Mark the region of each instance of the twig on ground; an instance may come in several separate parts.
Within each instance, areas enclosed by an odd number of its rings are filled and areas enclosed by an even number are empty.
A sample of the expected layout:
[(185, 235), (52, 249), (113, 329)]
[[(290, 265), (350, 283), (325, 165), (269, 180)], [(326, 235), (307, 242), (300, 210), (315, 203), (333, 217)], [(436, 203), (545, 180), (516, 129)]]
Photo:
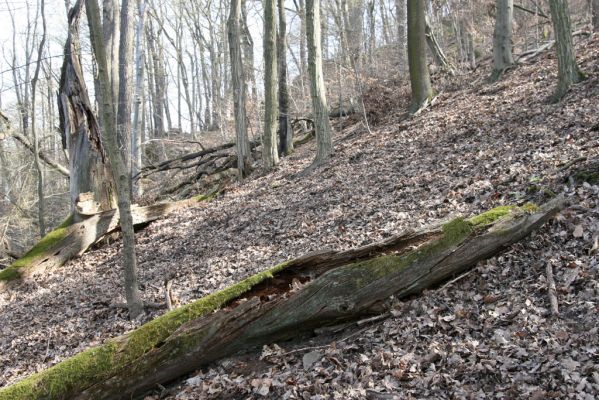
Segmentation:
[(554, 316), (558, 316), (559, 314), (556, 285), (554, 279), (553, 272), (553, 268), (551, 262), (547, 262), (546, 267), (547, 285), (551, 308), (551, 314)]

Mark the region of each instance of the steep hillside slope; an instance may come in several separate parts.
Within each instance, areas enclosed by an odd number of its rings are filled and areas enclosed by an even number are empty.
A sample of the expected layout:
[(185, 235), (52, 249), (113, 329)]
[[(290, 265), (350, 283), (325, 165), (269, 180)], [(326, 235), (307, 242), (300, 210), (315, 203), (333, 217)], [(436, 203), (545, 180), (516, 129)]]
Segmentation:
[[(575, 171), (595, 169), (599, 152), (599, 36), (580, 43), (580, 62), (590, 78), (571, 92), (561, 104), (550, 105), (545, 102), (555, 83), (555, 60), (550, 53), (507, 74), (505, 80), (493, 85), (485, 83), (486, 70), (445, 83), (435, 105), (415, 118), (405, 119), (402, 104), (406, 90), (382, 81), (369, 107), (377, 122), (370, 133), (360, 124), (337, 126), (334, 161), (309, 176), (295, 177), (312, 160), (313, 148), (307, 145), (283, 161), (274, 173), (253, 177), (212, 202), (182, 211), (152, 225), (137, 235), (144, 300), (163, 301), (163, 280), (174, 278), (173, 292), (183, 304), (285, 260), (320, 248), (347, 248), (376, 241), (407, 227), (415, 227), (452, 216), (472, 214), (498, 205), (540, 200), (564, 190), (574, 205), (553, 224), (502, 256), (491, 260), (464, 278), (397, 307), (392, 316), (385, 321), (341, 333), (332, 345), (288, 353), (288, 343), (265, 350), (263, 361), (236, 359), (225, 361), (187, 381), (172, 398), (236, 398), (268, 396), (275, 398), (363, 398), (381, 392), (397, 392), (400, 397), (484, 397), (493, 393), (500, 397), (562, 397), (569, 392), (592, 397), (599, 392), (597, 313), (599, 270), (597, 255), (589, 255), (599, 229), (599, 187), (589, 174), (581, 181)], [(89, 253), (57, 270), (0, 295), (0, 387), (101, 341), (124, 332), (141, 323), (127, 321), (125, 310), (110, 305), (123, 301), (117, 243)], [(553, 265), (558, 286), (562, 320), (549, 320), (545, 276), (546, 263)]]

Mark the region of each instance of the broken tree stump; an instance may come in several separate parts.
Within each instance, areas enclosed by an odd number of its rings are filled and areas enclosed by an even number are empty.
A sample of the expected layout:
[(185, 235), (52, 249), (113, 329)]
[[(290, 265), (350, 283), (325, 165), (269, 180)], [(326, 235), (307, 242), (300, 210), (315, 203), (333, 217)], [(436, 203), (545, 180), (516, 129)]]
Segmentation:
[[(92, 245), (106, 235), (116, 231), (119, 227), (119, 218), (118, 213), (115, 209), (97, 213), (87, 213), (77, 214), (76, 218), (70, 216), (58, 227), (50, 232), (25, 254), (8, 267), (0, 272), (0, 291), (12, 281), (18, 281), (49, 269), (59, 267), (72, 258), (80, 256)], [(163, 203), (142, 207), (132, 206), (133, 224), (138, 227), (158, 219), (177, 209), (184, 208), (199, 201), (210, 199), (212, 195), (207, 195), (170, 203)]]
[[(540, 207), (500, 207), (469, 219), (456, 219), (443, 225), (420, 231), (410, 231), (382, 242), (352, 250), (311, 254), (284, 263), (248, 278), (237, 284), (167, 313), (127, 334), (85, 351), (29, 378), (0, 390), (0, 400), (14, 400), (36, 398), (63, 399), (130, 399), (223, 357), (278, 341), (293, 338), (322, 326), (333, 325), (385, 310), (390, 296), (404, 298), (438, 285), (449, 278), (504, 250), (542, 225), (566, 205), (562, 196)], [(291, 285), (293, 280), (302, 282), (303, 286)]]

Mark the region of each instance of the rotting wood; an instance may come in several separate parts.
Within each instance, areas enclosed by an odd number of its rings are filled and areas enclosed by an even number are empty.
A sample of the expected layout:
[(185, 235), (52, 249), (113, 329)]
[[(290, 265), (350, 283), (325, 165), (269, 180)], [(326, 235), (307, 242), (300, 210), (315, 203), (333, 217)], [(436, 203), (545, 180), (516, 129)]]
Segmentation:
[[(56, 268), (73, 258), (81, 255), (92, 245), (108, 234), (118, 230), (119, 226), (118, 212), (111, 210), (89, 215), (77, 215), (76, 218), (70, 217), (60, 226), (49, 233), (24, 255), (18, 259), (9, 267), (0, 272), (0, 290), (13, 281), (18, 281), (49, 269)], [(195, 198), (169, 203), (163, 203), (142, 207), (132, 206), (133, 224), (137, 227), (142, 226), (168, 214), (173, 211), (212, 197), (210, 196), (200, 196)]]
[[(411, 231), (380, 243), (342, 252), (329, 251), (306, 255), (253, 276), (226, 289), (174, 310), (124, 336), (110, 340), (101, 346), (91, 349), (0, 391), (0, 400), (34, 398), (129, 399), (223, 357), (270, 343), (293, 338), (323, 326), (333, 325), (387, 311), (389, 296), (403, 298), (417, 294), (469, 269), (479, 261), (499, 253), (537, 229), (565, 206), (564, 197), (558, 197), (541, 207), (501, 207), (467, 220), (456, 219), (439, 227), (423, 231)], [(303, 282), (302, 286), (293, 290), (289, 288), (294, 279)]]

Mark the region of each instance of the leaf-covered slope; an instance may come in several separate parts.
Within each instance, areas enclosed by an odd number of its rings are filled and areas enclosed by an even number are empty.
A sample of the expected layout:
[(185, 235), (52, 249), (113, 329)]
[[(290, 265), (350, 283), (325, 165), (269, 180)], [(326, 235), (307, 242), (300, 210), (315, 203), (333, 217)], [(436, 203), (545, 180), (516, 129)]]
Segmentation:
[[(408, 226), (418, 226), (456, 214), (472, 214), (501, 205), (533, 200), (564, 189), (581, 208), (568, 212), (552, 227), (541, 231), (534, 239), (443, 290), (398, 308), (398, 317), (368, 329), (354, 341), (321, 350), (328, 357), (303, 372), (300, 353), (273, 359), (270, 386), (259, 371), (228, 368), (224, 364), (198, 378), (207, 385), (185, 387), (198, 399), (223, 390), (245, 396), (266, 386), (274, 399), (289, 391), (316, 393), (339, 392), (342, 398), (362, 398), (368, 386), (381, 392), (386, 386), (412, 391), (416, 397), (436, 396), (435, 390), (451, 387), (454, 393), (500, 390), (510, 397), (544, 391), (574, 390), (586, 380), (581, 390), (593, 393), (592, 354), (582, 350), (599, 346), (589, 333), (596, 314), (597, 259), (587, 255), (597, 228), (597, 187), (578, 183), (571, 189), (563, 179), (599, 155), (597, 137), (598, 62), (599, 38), (584, 41), (578, 52), (590, 80), (578, 86), (558, 106), (544, 103), (555, 82), (555, 62), (549, 55), (509, 73), (504, 80), (494, 85), (484, 84), (485, 72), (446, 85), (436, 105), (415, 119), (399, 121), (402, 110), (389, 108), (371, 134), (359, 126), (338, 126), (334, 161), (312, 175), (297, 180), (292, 177), (310, 163), (314, 150), (307, 146), (285, 160), (275, 172), (234, 187), (212, 203), (185, 210), (155, 224), (137, 235), (144, 298), (149, 301), (163, 301), (163, 280), (175, 273), (173, 291), (183, 304), (292, 257), (326, 247), (347, 248), (379, 240)], [(126, 320), (126, 313), (109, 305), (123, 300), (117, 243), (87, 254), (58, 271), (0, 294), (0, 385), (5, 385), (90, 346), (130, 330), (136, 325)], [(543, 313), (547, 303), (540, 260), (554, 260), (564, 322), (549, 323)], [(545, 355), (538, 349), (567, 345), (565, 352)], [(562, 171), (563, 164), (581, 157), (588, 158)], [(556, 370), (564, 362), (572, 367), (566, 375)], [(388, 95), (405, 93), (404, 89), (390, 87)], [(511, 390), (511, 380), (523, 379), (518, 387)], [(580, 224), (583, 236), (572, 235)], [(437, 358), (442, 357), (432, 369), (429, 360)], [(549, 371), (549, 381), (542, 373)]]

